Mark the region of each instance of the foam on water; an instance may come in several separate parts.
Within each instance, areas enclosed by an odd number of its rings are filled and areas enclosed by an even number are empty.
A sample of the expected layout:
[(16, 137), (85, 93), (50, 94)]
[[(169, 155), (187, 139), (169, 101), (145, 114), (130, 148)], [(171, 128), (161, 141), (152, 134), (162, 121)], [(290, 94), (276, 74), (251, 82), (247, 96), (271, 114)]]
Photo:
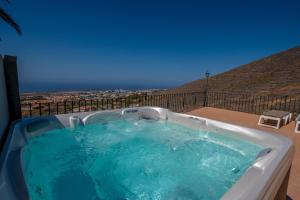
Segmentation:
[(23, 149), (22, 154), (25, 168), (24, 170), (26, 182), (30, 192), (31, 199), (38, 200), (82, 199), (86, 200), (115, 199), (200, 199), (209, 200), (218, 199), (236, 182), (255, 159), (257, 154), (263, 148), (247, 142), (211, 132), (190, 129), (167, 121), (135, 120), (117, 120), (102, 124), (95, 124), (73, 129), (62, 129), (50, 131), (42, 134), (31, 139)]

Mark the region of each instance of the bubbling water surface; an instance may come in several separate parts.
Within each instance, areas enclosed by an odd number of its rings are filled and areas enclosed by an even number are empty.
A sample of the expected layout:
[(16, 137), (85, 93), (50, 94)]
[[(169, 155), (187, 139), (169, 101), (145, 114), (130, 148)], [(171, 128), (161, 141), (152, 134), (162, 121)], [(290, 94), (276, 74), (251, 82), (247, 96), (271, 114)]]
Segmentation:
[(72, 129), (68, 128), (49, 131), (30, 139), (28, 143), (23, 149), (22, 154), (25, 178), (32, 200), (55, 200), (70, 199), (90, 200), (141, 199), (195, 199), (210, 200), (219, 199), (245, 172), (254, 161), (258, 153), (262, 148), (254, 144), (220, 134), (198, 130), (191, 129), (166, 121), (136, 120), (117, 120), (106, 123), (93, 124)]

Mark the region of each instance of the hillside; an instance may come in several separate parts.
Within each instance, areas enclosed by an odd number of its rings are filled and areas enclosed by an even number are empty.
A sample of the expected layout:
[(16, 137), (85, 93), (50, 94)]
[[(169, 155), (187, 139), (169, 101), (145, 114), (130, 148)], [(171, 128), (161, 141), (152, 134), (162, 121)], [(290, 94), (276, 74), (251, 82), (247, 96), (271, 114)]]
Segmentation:
[[(209, 78), (209, 91), (245, 92), (255, 94), (263, 94), (286, 95), (296, 95), (300, 94), (300, 46), (287, 50), (241, 66)], [(201, 79), (183, 85), (169, 91), (176, 92), (180, 92), (203, 91), (206, 83), (205, 79)]]

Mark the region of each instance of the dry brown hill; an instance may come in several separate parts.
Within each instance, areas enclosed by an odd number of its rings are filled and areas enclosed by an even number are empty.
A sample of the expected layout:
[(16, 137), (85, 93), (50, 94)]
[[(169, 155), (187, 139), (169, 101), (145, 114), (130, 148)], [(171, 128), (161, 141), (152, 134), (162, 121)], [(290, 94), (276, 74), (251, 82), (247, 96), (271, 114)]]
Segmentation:
[[(263, 94), (286, 95), (300, 95), (300, 46), (287, 50), (241, 66), (209, 78), (209, 90), (212, 91), (241, 92), (245, 92), (255, 94)], [(174, 92), (184, 92), (203, 91), (205, 86), (206, 80), (201, 79), (183, 85), (170, 91)]]

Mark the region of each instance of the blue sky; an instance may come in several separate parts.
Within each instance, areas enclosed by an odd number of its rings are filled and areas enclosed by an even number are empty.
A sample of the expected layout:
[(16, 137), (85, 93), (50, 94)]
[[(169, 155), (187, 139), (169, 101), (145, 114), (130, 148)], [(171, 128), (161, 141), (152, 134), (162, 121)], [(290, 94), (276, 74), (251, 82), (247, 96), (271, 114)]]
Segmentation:
[(16, 36), (15, 31), (0, 21), (0, 35), (3, 40), (0, 44), (0, 54), (18, 55), (19, 77), (22, 91), (37, 90), (56, 90), (118, 88), (174, 87), (202, 77), (206, 69), (215, 74), (286, 49), (300, 45), (300, 1), (191, 1), (187, 0), (177, 1), (136, 1), (92, 0), (88, 1), (60, 0), (12, 0), (11, 4), (7, 5), (1, 1), (1, 4), (20, 24), (24, 33), (22, 36)]

